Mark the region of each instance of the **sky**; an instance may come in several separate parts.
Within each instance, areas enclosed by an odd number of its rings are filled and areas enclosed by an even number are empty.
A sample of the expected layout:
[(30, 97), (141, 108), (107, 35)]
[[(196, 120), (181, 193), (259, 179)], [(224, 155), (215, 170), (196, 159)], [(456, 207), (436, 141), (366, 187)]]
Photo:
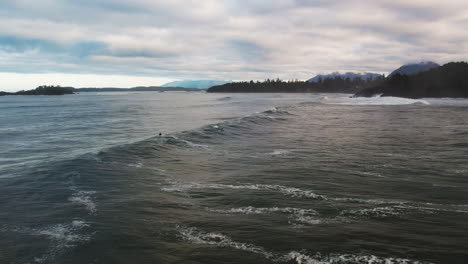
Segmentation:
[(468, 0), (345, 0), (191, 0), (0, 0), (0, 91), (14, 91), (22, 89), (32, 89), (42, 84), (81, 87), (128, 87), (144, 85), (158, 85), (175, 80), (201, 79), (238, 80), (262, 80), (268, 78), (295, 79), (305, 80), (319, 74), (341, 71), (388, 73), (406, 63), (432, 60), (440, 64), (452, 61), (466, 61), (468, 57)]

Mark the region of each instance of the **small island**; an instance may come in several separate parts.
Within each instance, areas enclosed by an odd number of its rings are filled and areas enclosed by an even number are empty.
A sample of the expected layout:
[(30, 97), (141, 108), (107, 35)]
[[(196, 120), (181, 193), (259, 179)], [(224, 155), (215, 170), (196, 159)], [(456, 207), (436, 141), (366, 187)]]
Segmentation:
[(43, 85), (31, 90), (24, 91), (24, 90), (12, 93), (0, 91), (0, 96), (15, 95), (59, 95), (74, 94), (80, 92), (118, 92), (127, 91), (144, 92), (148, 91), (163, 92), (169, 91), (170, 92), (198, 92), (204, 90), (193, 88), (173, 87), (145, 86), (141, 86), (130, 88), (111, 88), (113, 87), (105, 88), (83, 88), (65, 87), (49, 85)]
[(0, 96), (13, 95), (57, 95), (74, 94), (74, 89), (71, 87), (65, 87), (57, 86), (49, 85), (51, 86), (43, 85), (31, 90), (24, 91), (24, 90), (13, 93), (3, 92), (0, 91)]

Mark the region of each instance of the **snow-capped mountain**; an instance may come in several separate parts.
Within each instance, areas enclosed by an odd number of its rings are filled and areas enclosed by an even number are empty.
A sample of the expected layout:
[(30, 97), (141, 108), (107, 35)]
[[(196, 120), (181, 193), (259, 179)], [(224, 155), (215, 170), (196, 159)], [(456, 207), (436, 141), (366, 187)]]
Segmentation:
[(360, 78), (363, 80), (371, 80), (382, 76), (381, 74), (365, 72), (363, 73), (348, 72), (344, 73), (334, 72), (330, 74), (320, 74), (308, 80), (308, 82), (319, 82), (320, 78), (322, 80), (329, 78), (333, 78), (332, 79), (339, 77), (343, 78), (344, 79), (349, 78), (350, 80), (354, 80), (358, 78)]

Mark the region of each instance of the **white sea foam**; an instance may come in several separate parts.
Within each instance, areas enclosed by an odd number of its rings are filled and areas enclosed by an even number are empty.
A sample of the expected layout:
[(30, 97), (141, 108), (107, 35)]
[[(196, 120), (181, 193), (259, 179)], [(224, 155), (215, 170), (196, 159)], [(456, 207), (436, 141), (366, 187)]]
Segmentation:
[(237, 242), (231, 239), (231, 238), (220, 233), (214, 233), (204, 232), (197, 229), (193, 227), (189, 227), (191, 228), (176, 226), (181, 238), (191, 243), (198, 244), (212, 245), (214, 246), (232, 248), (253, 253), (262, 255), (268, 259), (273, 258), (274, 254), (270, 252), (259, 246), (247, 243)]
[(96, 205), (94, 201), (93, 196), (97, 193), (94, 191), (85, 191), (77, 190), (75, 187), (75, 192), (67, 199), (71, 202), (79, 204), (84, 205), (88, 211), (92, 214), (95, 214), (97, 211)]
[[(406, 206), (408, 207), (414, 204), (419, 204), (413, 202), (397, 200), (377, 199), (369, 199), (349, 197), (330, 197), (318, 194), (311, 190), (306, 190), (294, 187), (278, 185), (256, 184), (242, 184), (238, 185), (209, 183), (182, 183), (174, 181), (169, 181), (170, 185), (161, 188), (162, 191), (169, 192), (186, 192), (195, 189), (224, 189), (247, 190), (272, 191), (279, 192), (286, 196), (297, 198), (317, 199), (318, 200), (332, 201), (346, 203), (355, 203), (376, 205), (399, 206)], [(442, 210), (441, 208), (436, 210)]]
[(256, 207), (248, 206), (244, 207), (225, 209), (207, 209), (208, 211), (217, 213), (226, 214), (243, 214), (247, 215), (266, 214), (276, 213), (285, 214), (289, 215), (289, 219), (288, 223), (296, 226), (301, 225), (314, 225), (321, 224), (323, 220), (316, 218), (319, 214), (318, 212), (312, 209), (308, 209), (287, 207)]
[(379, 218), (394, 217), (398, 217), (408, 213), (405, 209), (406, 208), (387, 206), (389, 207), (385, 207), (369, 208), (363, 209), (345, 210), (340, 213), (341, 216), (360, 217), (375, 217)]
[(332, 254), (323, 256), (319, 253), (313, 256), (310, 256), (296, 251), (292, 251), (283, 257), (283, 261), (293, 261), (298, 264), (421, 264), (425, 263), (428, 264), (430, 263), (420, 261), (403, 258), (380, 257), (373, 255), (365, 255), (343, 254)]
[(37, 256), (33, 258), (33, 263), (48, 263), (54, 259), (57, 255), (61, 254), (68, 249), (87, 242), (91, 239), (92, 234), (82, 230), (90, 226), (88, 223), (82, 220), (74, 220), (68, 224), (57, 224), (38, 229), (34, 229), (25, 227), (16, 227), (10, 230), (10, 231), (27, 234), (43, 238), (45, 238), (50, 241), (49, 247), (45, 253), (38, 257)]
[(286, 254), (278, 254), (270, 251), (260, 246), (249, 243), (238, 242), (223, 234), (219, 233), (215, 233), (205, 232), (193, 227), (183, 227), (177, 226), (177, 229), (181, 238), (186, 241), (194, 244), (207, 245), (221, 247), (231, 248), (261, 255), (265, 258), (277, 263), (292, 262), (299, 264), (430, 264), (430, 263), (414, 260), (402, 258), (384, 257), (379, 257), (374, 255), (354, 254), (330, 254), (322, 256), (319, 252), (312, 256), (296, 251), (291, 251)]
[(388, 206), (371, 208), (344, 210), (340, 213), (341, 216), (354, 217), (373, 217), (377, 218), (396, 217), (401, 217), (406, 215), (417, 214), (434, 214), (440, 212), (463, 213), (468, 213), (468, 211), (459, 208), (459, 206), (451, 205), (446, 205), (426, 204), (428, 205), (432, 205), (432, 207), (406, 204), (401, 204), (403, 205)]
[(449, 188), (458, 188), (458, 186), (443, 184), (432, 184), (433, 187)]
[(387, 178), (387, 177), (380, 174), (381, 173), (373, 172), (362, 172), (363, 175), (373, 176), (383, 178)]
[(412, 99), (397, 97), (383, 97), (377, 96), (379, 97), (369, 97), (371, 98), (363, 97), (352, 98), (346, 97), (336, 98), (329, 100), (323, 102), (323, 103), (330, 104), (353, 105), (408, 105), (412, 104), (431, 105), (428, 101), (420, 99)]
[(349, 202), (366, 204), (385, 205), (400, 205), (405, 204), (408, 202), (400, 201), (389, 200), (377, 199), (366, 199), (358, 198), (346, 197), (343, 197), (339, 198), (326, 198), (329, 200), (341, 202)]
[(298, 188), (278, 185), (254, 184), (233, 185), (227, 184), (200, 183), (173, 183), (172, 186), (163, 187), (162, 190), (168, 192), (185, 192), (192, 189), (235, 189), (258, 190), (262, 190), (279, 191), (285, 195), (293, 197), (297, 197), (317, 199), (326, 199), (325, 196), (316, 194), (310, 190), (302, 190)]
[(318, 215), (318, 212), (312, 209), (307, 209), (287, 207), (262, 207), (264, 208), (248, 206), (247, 207), (243, 207), (227, 209), (207, 209), (208, 211), (213, 212), (231, 214), (258, 214), (281, 213), (294, 214), (305, 215)]
[(181, 142), (182, 142), (189, 146), (189, 147), (196, 148), (209, 148), (209, 146), (207, 145), (200, 144), (196, 144), (190, 141), (185, 140), (181, 140)]
[(82, 236), (73, 232), (73, 229), (74, 225), (67, 225), (59, 224), (54, 226), (53, 226), (46, 229), (40, 230), (37, 231), (36, 235), (46, 236), (51, 239), (54, 240), (59, 241), (62, 246), (65, 247), (70, 247), (72, 243), (80, 241), (85, 241), (89, 239), (85, 236)]
[(130, 167), (142, 168), (143, 167), (143, 163), (137, 162), (139, 163), (130, 163), (126, 165)]
[(323, 223), (322, 219), (320, 219), (316, 217), (298, 214), (299, 215), (294, 215), (288, 223), (296, 226), (301, 225), (318, 225)]
[(267, 154), (274, 156), (283, 155), (289, 154), (292, 151), (288, 150), (275, 150), (272, 152)]
[(73, 221), (72, 224), (59, 224), (35, 231), (33, 234), (39, 236), (44, 236), (51, 240), (51, 245), (46, 253), (40, 257), (35, 257), (33, 261), (41, 263), (47, 262), (56, 257), (56, 255), (60, 254), (67, 248), (71, 248), (86, 242), (90, 240), (91, 235), (87, 234), (82, 234), (78, 233), (80, 229), (88, 226), (85, 222), (81, 221)]

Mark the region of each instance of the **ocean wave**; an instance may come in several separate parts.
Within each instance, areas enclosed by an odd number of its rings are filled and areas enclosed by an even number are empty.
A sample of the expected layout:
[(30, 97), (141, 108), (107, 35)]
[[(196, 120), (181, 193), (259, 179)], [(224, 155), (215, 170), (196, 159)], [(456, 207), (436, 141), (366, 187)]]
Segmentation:
[(316, 210), (310, 209), (297, 208), (289, 207), (256, 207), (248, 206), (244, 207), (225, 209), (213, 209), (207, 208), (207, 211), (216, 213), (225, 214), (241, 214), (250, 215), (267, 214), (278, 213), (283, 214), (287, 214), (289, 219), (288, 223), (294, 225), (312, 225), (321, 224), (323, 221), (317, 218), (319, 214)]
[(288, 196), (295, 198), (307, 198), (321, 200), (344, 202), (348, 202), (370, 204), (404, 204), (408, 202), (379, 199), (369, 199), (346, 197), (330, 197), (318, 194), (311, 190), (304, 190), (299, 188), (279, 185), (255, 184), (242, 184), (238, 185), (210, 183), (182, 183), (171, 181), (169, 181), (170, 186), (168, 186), (161, 188), (162, 191), (171, 192), (186, 192), (193, 189), (238, 189), (253, 190), (276, 191)]
[(291, 113), (280, 107), (274, 107), (270, 109), (260, 113), (264, 114), (280, 114), (291, 115)]
[(288, 207), (262, 207), (264, 208), (258, 207), (248, 206), (244, 207), (225, 209), (206, 209), (211, 212), (231, 214), (258, 214), (281, 213), (294, 214), (305, 215), (318, 215), (318, 211), (311, 209), (307, 209)]
[(139, 162), (135, 163), (128, 163), (127, 166), (132, 167), (138, 168), (142, 168), (144, 166), (143, 163)]
[(370, 208), (358, 209), (344, 210), (340, 212), (340, 216), (355, 218), (359, 218), (363, 217), (368, 218), (380, 218), (399, 217), (403, 217), (407, 215), (422, 214), (430, 215), (431, 214), (435, 214), (440, 212), (451, 213), (468, 213), (468, 210), (459, 209), (458, 206), (452, 205), (435, 205), (432, 207), (417, 205), (412, 205), (404, 204), (406, 205), (389, 206)]
[(329, 197), (325, 195), (318, 194), (311, 190), (306, 190), (294, 187), (279, 185), (257, 184), (243, 184), (237, 185), (229, 184), (207, 183), (198, 183), (194, 182), (188, 183), (182, 183), (175, 181), (168, 181), (169, 186), (162, 187), (161, 190), (167, 192), (186, 192), (195, 189), (239, 189), (250, 190), (271, 191), (275, 191), (283, 194), (283, 195), (295, 198), (306, 198), (320, 200), (340, 202), (346, 202), (381, 205), (385, 204), (390, 205), (399, 205), (409, 203), (404, 201), (389, 200), (383, 199), (370, 199), (347, 197)]
[(313, 256), (301, 253), (297, 251), (292, 251), (285, 255), (282, 259), (286, 261), (293, 261), (298, 264), (429, 264), (429, 262), (418, 261), (405, 258), (379, 257), (374, 255), (365, 255), (343, 254), (330, 254), (322, 256), (319, 252)]
[(188, 140), (182, 139), (176, 136), (172, 136), (157, 137), (153, 138), (157, 143), (179, 146), (183, 147), (200, 148), (207, 148), (210, 146), (206, 145), (198, 144), (192, 142)]
[[(137, 156), (147, 157), (153, 152), (166, 152), (174, 148), (181, 148), (184, 150), (190, 149), (190, 151), (212, 151), (211, 141), (215, 144), (219, 142), (217, 137), (237, 137), (245, 134), (252, 130), (255, 126), (273, 122), (282, 122), (286, 120), (286, 116), (293, 115), (281, 107), (274, 107), (269, 110), (242, 117), (231, 118), (222, 122), (206, 125), (199, 128), (183, 131), (170, 135), (152, 137), (129, 144), (119, 145), (100, 150), (94, 158), (98, 162), (109, 162), (115, 155), (120, 156), (124, 153), (128, 153)], [(131, 167), (140, 168), (140, 163), (126, 163), (124, 164)], [(274, 156), (278, 153), (272, 153)]]
[(458, 186), (445, 184), (437, 184), (436, 183), (432, 184), (433, 187), (448, 188), (458, 188)]
[(289, 154), (292, 151), (288, 150), (273, 150), (273, 152), (267, 153), (268, 155), (275, 156), (281, 156)]
[(350, 105), (431, 105), (428, 101), (420, 99), (413, 99), (398, 97), (383, 97), (378, 96), (374, 97), (354, 97), (352, 98), (348, 97), (338, 98), (331, 100), (321, 101), (326, 104)]
[(264, 190), (277, 191), (285, 195), (293, 197), (297, 197), (317, 199), (326, 199), (326, 197), (322, 195), (319, 195), (310, 190), (303, 190), (298, 188), (279, 185), (253, 184), (245, 184), (237, 185), (227, 184), (205, 183), (184, 183), (172, 182), (170, 186), (164, 187), (160, 190), (168, 192), (185, 192), (192, 189), (234, 189), (257, 190)]
[(260, 246), (250, 243), (245, 243), (236, 241), (229, 237), (221, 233), (205, 232), (193, 227), (186, 227), (176, 226), (180, 238), (188, 242), (195, 244), (212, 246), (235, 249), (260, 255), (274, 262), (281, 263), (291, 263), (291, 261), (298, 264), (384, 264), (431, 264), (426, 262), (404, 258), (385, 257), (381, 257), (373, 255), (357, 254), (338, 254), (334, 253), (325, 255), (318, 253), (312, 256), (295, 250), (289, 252), (285, 254), (272, 252)]
[(215, 233), (205, 232), (201, 231), (196, 228), (192, 227), (183, 227), (177, 226), (177, 229), (181, 238), (184, 240), (194, 244), (213, 245), (219, 247), (225, 247), (232, 248), (253, 253), (262, 255), (270, 260), (274, 255), (274, 254), (270, 252), (259, 246), (247, 243), (237, 242), (233, 240), (229, 237), (220, 233)]

